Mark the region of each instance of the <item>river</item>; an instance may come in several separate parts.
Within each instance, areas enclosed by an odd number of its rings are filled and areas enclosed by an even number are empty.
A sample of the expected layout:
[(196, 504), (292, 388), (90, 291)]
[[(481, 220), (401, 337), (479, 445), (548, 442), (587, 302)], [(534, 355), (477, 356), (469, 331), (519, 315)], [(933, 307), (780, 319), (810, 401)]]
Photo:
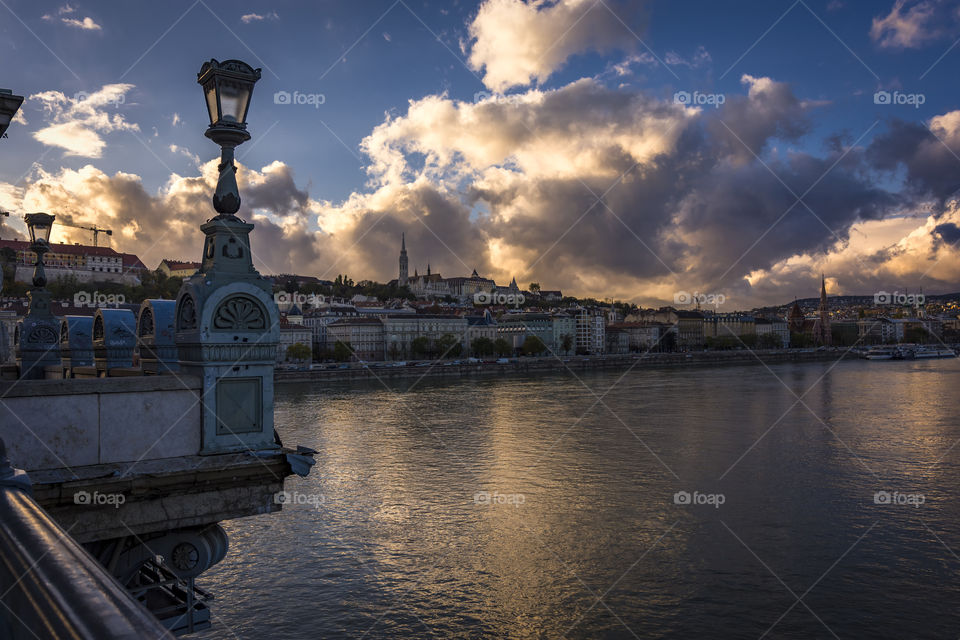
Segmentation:
[(281, 513), (225, 522), (232, 546), (226, 559), (198, 581), (213, 593), (214, 628), (194, 637), (234, 639), (393, 638), (760, 638), (956, 638), (960, 627), (960, 508), (956, 499), (960, 467), (960, 359), (928, 361), (811, 363), (646, 369), (490, 379), (400, 380), (389, 383), (293, 384), (277, 387), (276, 423), (285, 443), (307, 445), (319, 451), (311, 475), (286, 481), (290, 500)]

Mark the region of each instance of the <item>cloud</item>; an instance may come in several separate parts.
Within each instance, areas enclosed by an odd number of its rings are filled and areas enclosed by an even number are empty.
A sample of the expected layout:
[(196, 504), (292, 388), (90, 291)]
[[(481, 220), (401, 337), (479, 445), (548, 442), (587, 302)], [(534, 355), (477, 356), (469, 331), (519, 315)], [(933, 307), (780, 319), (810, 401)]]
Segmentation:
[(553, 3), (529, 0), (486, 0), (469, 26), (470, 42), (469, 64), (472, 69), (483, 72), (483, 82), (488, 88), (499, 91), (536, 82), (542, 83), (574, 54), (591, 51), (631, 50), (637, 43), (635, 34), (639, 3), (635, 1), (598, 3), (593, 0), (559, 0)]
[(46, 145), (64, 148), (64, 155), (97, 158), (101, 156), (106, 143), (100, 134), (116, 131), (140, 131), (137, 124), (127, 122), (122, 114), (108, 112), (124, 102), (127, 93), (134, 87), (130, 84), (109, 84), (92, 93), (80, 92), (71, 98), (58, 91), (47, 91), (32, 95), (28, 98), (40, 103), (50, 123), (33, 134), (35, 139)]
[[(732, 310), (816, 293), (816, 275), (825, 270), (840, 292), (867, 293), (899, 284), (955, 290), (960, 255), (950, 243), (960, 225), (956, 199), (931, 197), (943, 192), (948, 170), (934, 167), (942, 158), (933, 131), (951, 143), (960, 132), (960, 112), (940, 115), (918, 129), (894, 121), (867, 149), (847, 147), (837, 137), (823, 154), (790, 148), (807, 134), (813, 104), (795, 95), (790, 85), (771, 78), (745, 75), (742, 93), (730, 94), (720, 109), (686, 107), (641, 91), (614, 90), (589, 77), (551, 90), (534, 88), (508, 97), (489, 95), (471, 103), (436, 94), (411, 101), (404, 113), (389, 115), (361, 141), (368, 160), (368, 185), (336, 203), (313, 196), (284, 162), (275, 161), (257, 170), (241, 167), (238, 177), (243, 203), (240, 214), (257, 223), (252, 242), (258, 266), (266, 273), (295, 272), (325, 277), (348, 272), (355, 280), (396, 278), (400, 233), (405, 231), (412, 269), (430, 265), (445, 276), (468, 275), (473, 269), (502, 283), (537, 281), (575, 295), (607, 296), (649, 304), (672, 303), (675, 291), (724, 292)], [(112, 242), (154, 266), (163, 257), (194, 259), (201, 246), (198, 224), (209, 216), (217, 162), (202, 163), (194, 176), (173, 175), (157, 193), (146, 192), (138, 176), (126, 173), (108, 175), (89, 165), (78, 170), (38, 171), (19, 186), (0, 184), (0, 203), (17, 210), (44, 210), (116, 230)], [(877, 186), (888, 172), (905, 180), (903, 190), (891, 193)], [(763, 161), (744, 149), (746, 142)]]
[(89, 17), (85, 17), (81, 20), (72, 18), (61, 18), (62, 22), (66, 25), (84, 30), (89, 30), (98, 31), (102, 29), (101, 25), (97, 24), (94, 20)]
[(241, 16), (241, 21), (246, 24), (268, 20), (273, 21), (279, 20), (279, 16), (276, 11), (271, 11), (271, 12), (264, 14), (249, 13)]
[(944, 19), (950, 18), (942, 3), (935, 0), (923, 0), (917, 1), (897, 0), (886, 17), (874, 17), (870, 31), (870, 38), (882, 48), (917, 48), (944, 35)]
[(685, 66), (692, 69), (701, 67), (712, 63), (712, 58), (707, 50), (703, 46), (699, 46), (689, 61), (673, 51), (668, 52), (665, 56), (664, 60), (668, 65), (675, 66)]

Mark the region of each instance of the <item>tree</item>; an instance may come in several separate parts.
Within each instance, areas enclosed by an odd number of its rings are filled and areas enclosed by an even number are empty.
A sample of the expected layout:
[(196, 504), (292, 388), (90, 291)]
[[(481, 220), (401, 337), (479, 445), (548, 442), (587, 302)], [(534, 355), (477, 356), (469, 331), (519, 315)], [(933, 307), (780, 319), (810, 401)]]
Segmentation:
[(334, 346), (333, 355), (334, 355), (334, 359), (340, 362), (346, 362), (350, 360), (353, 355), (353, 351), (350, 343), (345, 343), (341, 341), (337, 341)]
[(781, 348), (781, 340), (779, 336), (772, 332), (757, 335), (757, 347), (765, 349)]
[(474, 339), (471, 343), (471, 351), (475, 357), (481, 357), (493, 355), (496, 351), (495, 348), (494, 341), (487, 337), (483, 336)]
[(312, 351), (310, 347), (303, 343), (296, 343), (288, 346), (286, 352), (286, 356), (288, 360), (293, 360), (302, 362), (312, 359)]
[(429, 339), (425, 336), (421, 336), (411, 340), (411, 353), (414, 358), (422, 358), (429, 357), (431, 350)]
[(541, 285), (537, 282), (531, 282), (528, 288), (531, 293), (540, 293), (541, 289)]
[(460, 341), (455, 335), (447, 333), (436, 340), (435, 348), (438, 358), (456, 357), (460, 355), (462, 348)]
[(569, 353), (573, 346), (574, 342), (573, 336), (569, 334), (563, 334), (561, 337), (561, 347), (565, 354), (569, 354)]
[(524, 354), (529, 356), (538, 355), (546, 351), (546, 346), (542, 340), (538, 336), (532, 335), (527, 335), (522, 346), (522, 350)]
[(395, 342), (391, 342), (390, 346), (388, 349), (388, 354), (391, 360), (398, 360), (400, 353), (400, 349), (399, 345)]
[(505, 339), (501, 337), (496, 339), (494, 343), (494, 349), (497, 355), (501, 356), (507, 356), (512, 353), (513, 349), (509, 342)]

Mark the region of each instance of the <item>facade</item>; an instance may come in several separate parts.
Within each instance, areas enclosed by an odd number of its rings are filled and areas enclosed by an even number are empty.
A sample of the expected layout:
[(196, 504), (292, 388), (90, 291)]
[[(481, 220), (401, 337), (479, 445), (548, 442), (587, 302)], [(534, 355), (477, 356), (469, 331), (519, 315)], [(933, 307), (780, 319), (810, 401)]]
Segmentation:
[(753, 316), (735, 313), (727, 314), (711, 314), (703, 316), (703, 332), (704, 338), (725, 338), (740, 337), (756, 333), (755, 326), (755, 320)]
[[(663, 342), (667, 333), (672, 329), (671, 325), (660, 323), (623, 322), (607, 325), (607, 331), (616, 330), (624, 333), (627, 337), (627, 352), (635, 352), (660, 351), (664, 348)], [(606, 343), (610, 346), (610, 339)]]
[(178, 277), (185, 278), (194, 274), (200, 267), (200, 263), (185, 261), (179, 261), (167, 259), (163, 259), (157, 268), (167, 277)]
[(576, 350), (577, 326), (577, 321), (576, 316), (564, 313), (551, 316), (552, 328), (552, 340), (551, 347), (556, 354), (568, 354), (563, 348), (564, 336), (570, 336), (572, 342), (570, 351)]
[(858, 321), (858, 333), (862, 344), (871, 344), (890, 343), (902, 341), (904, 326), (902, 323), (895, 323), (891, 319), (884, 317), (876, 317), (862, 319)]
[(405, 359), (413, 356), (411, 345), (416, 338), (424, 337), (433, 342), (445, 335), (449, 334), (457, 337), (465, 349), (470, 347), (467, 341), (468, 331), (468, 320), (464, 317), (441, 314), (389, 314), (381, 320), (383, 324), (385, 352), (390, 359)]
[(789, 348), (790, 334), (788, 327), (788, 323), (784, 320), (777, 318), (758, 318), (755, 318), (755, 331), (759, 339), (762, 335), (774, 335), (776, 339), (777, 348)]
[(290, 361), (287, 355), (287, 351), (288, 347), (294, 344), (302, 344), (311, 348), (312, 338), (310, 329), (304, 325), (291, 322), (285, 318), (281, 318), (279, 324), (279, 341), (277, 345), (277, 362), (286, 362)]
[(698, 349), (703, 347), (705, 343), (704, 316), (700, 311), (677, 310), (669, 307), (665, 307), (654, 312), (642, 315), (645, 321), (668, 324), (672, 326), (677, 348), (684, 349)]
[(630, 333), (625, 329), (615, 325), (607, 325), (605, 333), (605, 341), (606, 339), (605, 352), (609, 354), (621, 355), (630, 353)]
[(477, 293), (482, 292), (491, 293), (496, 288), (496, 284), (494, 280), (479, 276), (475, 269), (469, 277), (461, 277), (447, 278), (446, 283), (451, 295), (462, 298), (466, 298), (471, 297)]
[(576, 318), (577, 327), (576, 344), (577, 352), (594, 355), (603, 354), (606, 346), (604, 315), (592, 313), (589, 309), (580, 309)]
[(467, 335), (466, 344), (469, 348), (475, 339), (481, 338), (486, 338), (494, 342), (498, 336), (498, 326), (488, 309), (483, 315), (477, 316), (466, 316), (467, 324)]
[(384, 326), (380, 319), (363, 317), (340, 318), (327, 326), (327, 343), (334, 346), (338, 341), (349, 345), (355, 359), (359, 361), (380, 361), (385, 359), (384, 338)]
[(501, 316), (497, 322), (497, 336), (503, 338), (512, 346), (515, 351), (521, 348), (528, 335), (533, 335), (539, 338), (549, 350), (554, 350), (553, 341), (553, 323), (549, 314), (541, 313), (509, 313)]
[[(52, 282), (64, 278), (74, 278), (81, 282), (103, 281), (118, 282), (126, 284), (137, 284), (143, 268), (142, 262), (134, 254), (122, 254), (109, 247), (96, 247), (78, 244), (67, 244), (51, 243), (49, 252), (44, 255), (44, 267), (48, 281)], [(29, 248), (30, 242), (15, 240), (0, 240), (0, 249), (11, 249), (16, 255), (16, 267), (15, 280), (19, 282), (32, 282), (36, 255)]]
[(426, 275), (417, 275), (416, 272), (413, 278), (408, 281), (408, 285), (412, 293), (419, 297), (429, 298), (450, 296), (451, 292), (446, 282), (440, 274), (432, 274), (430, 270), (430, 266), (428, 263)]
[(307, 311), (303, 317), (303, 324), (311, 330), (311, 340), (314, 352), (320, 354), (331, 348), (333, 343), (327, 343), (327, 326), (339, 319), (344, 318), (356, 317), (358, 313), (357, 309), (352, 305), (329, 303)]

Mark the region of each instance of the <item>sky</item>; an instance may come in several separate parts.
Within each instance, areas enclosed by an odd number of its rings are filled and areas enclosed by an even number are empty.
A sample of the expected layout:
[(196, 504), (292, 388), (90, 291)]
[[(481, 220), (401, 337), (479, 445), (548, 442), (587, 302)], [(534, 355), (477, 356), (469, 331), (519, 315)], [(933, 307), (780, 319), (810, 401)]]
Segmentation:
[[(252, 139), (237, 149), (242, 206), (239, 215), (257, 224), (252, 239), (256, 266), (265, 274), (286, 273), (383, 281), (396, 277), (401, 232), (405, 232), (411, 269), (464, 277), (474, 270), (505, 285), (512, 278), (566, 293), (657, 306), (709, 295), (730, 311), (818, 295), (821, 272), (830, 294), (960, 291), (960, 205), (960, 92), (953, 73), (960, 62), (960, 3), (931, 0), (808, 0), (751, 2), (603, 0), (228, 2), (197, 0), (144, 3), (0, 1), (0, 85), (27, 99), (0, 146), (0, 208), (15, 214), (0, 220), (0, 238), (25, 236), (21, 213), (47, 210), (66, 222), (112, 228), (111, 246), (137, 255), (152, 269), (163, 259), (197, 260), (203, 241), (198, 226), (211, 216), (219, 149), (203, 136), (208, 120), (196, 73), (209, 58), (242, 60), (262, 70), (247, 118)], [(90, 232), (57, 226), (51, 240), (90, 243)]]

